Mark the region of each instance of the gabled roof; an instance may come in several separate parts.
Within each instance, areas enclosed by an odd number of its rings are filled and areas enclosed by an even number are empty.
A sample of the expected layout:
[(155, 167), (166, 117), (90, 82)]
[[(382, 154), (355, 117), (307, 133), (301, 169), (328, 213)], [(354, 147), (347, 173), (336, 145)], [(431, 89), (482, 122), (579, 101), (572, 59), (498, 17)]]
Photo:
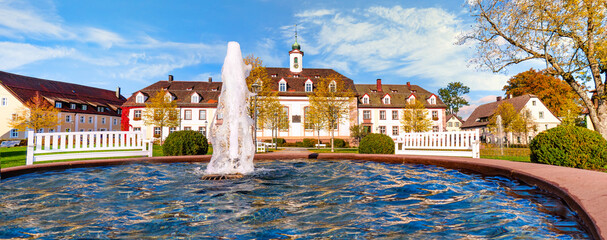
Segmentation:
[(464, 123), (463, 119), (460, 117), (454, 114), (449, 114), (446, 119), (447, 119), (448, 122), (451, 118), (456, 118), (459, 122)]
[(485, 126), (490, 122), (486, 121), (477, 121), (480, 119), (486, 119), (492, 116), (499, 105), (504, 102), (507, 102), (513, 105), (514, 109), (518, 112), (520, 112), (531, 98), (539, 99), (534, 95), (528, 94), (525, 95), (493, 102), (485, 104), (478, 106), (462, 125), (461, 128), (465, 128), (480, 127)]
[[(424, 104), (426, 108), (446, 108), (446, 104), (443, 103), (441, 99), (437, 97), (436, 104), (429, 104), (426, 100), (433, 94), (430, 92), (416, 85), (412, 85), (382, 84), (382, 91), (377, 92), (377, 84), (355, 84), (357, 95), (362, 96), (358, 98), (359, 107), (364, 108), (380, 108), (384, 107), (395, 108), (404, 108), (407, 102), (405, 101), (412, 95), (413, 95)], [(382, 99), (387, 94), (389, 94), (391, 98), (391, 104), (387, 105), (383, 103)], [(362, 97), (365, 94), (369, 95), (369, 104), (362, 104)]]
[[(0, 84), (7, 88), (16, 98), (23, 103), (27, 102), (38, 93), (53, 105), (56, 102), (62, 102), (66, 104), (59, 111), (66, 112), (70, 112), (94, 114), (109, 115), (118, 115), (117, 110), (126, 100), (122, 95), (118, 98), (115, 91), (113, 91), (76, 84), (43, 79), (19, 75), (0, 71)], [(69, 105), (70, 103), (91, 105), (86, 110), (82, 110), (80, 106), (75, 109), (70, 109)], [(97, 112), (96, 108), (100, 106), (106, 107), (111, 111)]]
[[(171, 93), (176, 98), (174, 99), (179, 107), (216, 107), (221, 90), (222, 82), (182, 81), (159, 81), (137, 92), (133, 96), (140, 92), (149, 96), (146, 102), (160, 90), (165, 90)], [(123, 105), (125, 107), (144, 107), (146, 103), (136, 103), (134, 97), (130, 97)], [(201, 101), (198, 103), (191, 103), (191, 95), (196, 93), (201, 97)]]
[(336, 74), (342, 77), (346, 88), (352, 89), (352, 92), (356, 93), (353, 81), (332, 69), (304, 68), (300, 73), (292, 73), (289, 68), (281, 68), (267, 67), (266, 71), (272, 82), (272, 88), (278, 91), (278, 84), (281, 79), (284, 79), (287, 83), (287, 92), (279, 92), (279, 96), (307, 96), (311, 92), (305, 92), (305, 83), (309, 78), (313, 83), (313, 89), (316, 89), (318, 81), (316, 79), (327, 77)]

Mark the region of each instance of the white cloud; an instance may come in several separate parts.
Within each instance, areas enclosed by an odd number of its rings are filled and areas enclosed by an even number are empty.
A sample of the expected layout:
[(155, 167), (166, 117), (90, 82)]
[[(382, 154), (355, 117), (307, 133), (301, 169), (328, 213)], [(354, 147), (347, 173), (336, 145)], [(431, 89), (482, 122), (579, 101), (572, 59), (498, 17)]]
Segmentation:
[(320, 14), (311, 14), (317, 11), (309, 10), (297, 15), (305, 26), (303, 35), (310, 36), (305, 50), (322, 56), (313, 64), (331, 67), (347, 73), (376, 72), (385, 75), (420, 78), (428, 81), (426, 87), (441, 87), (452, 81), (460, 81), (474, 90), (485, 90), (496, 91), (501, 89), (507, 80), (507, 75), (479, 72), (467, 66), (469, 57), (473, 54), (468, 46), (456, 45), (457, 38), (466, 28), (458, 16), (439, 8), (404, 8), (396, 6), (391, 8), (383, 7), (371, 7), (366, 9), (342, 10), (317, 10)]
[(75, 53), (74, 49), (62, 47), (42, 47), (24, 43), (0, 42), (0, 69), (7, 70), (12, 70), (24, 65), (43, 60), (55, 58), (67, 57)]
[(29, 6), (20, 5), (18, 9), (13, 6), (19, 4), (19, 2), (7, 1), (0, 1), (0, 27), (0, 34), (9, 37), (15, 37), (32, 36), (34, 37), (49, 36), (57, 38), (67, 38), (73, 35), (67, 31), (58, 23), (50, 21), (46, 19)]
[(496, 101), (496, 100), (498, 96), (494, 95), (490, 95), (483, 97), (473, 102), (480, 104), (483, 104), (492, 102)]
[(121, 44), (125, 42), (125, 41), (122, 37), (115, 33), (101, 29), (92, 27), (88, 27), (84, 29), (84, 39), (88, 42), (93, 42), (98, 44), (106, 49), (111, 48), (115, 44)]

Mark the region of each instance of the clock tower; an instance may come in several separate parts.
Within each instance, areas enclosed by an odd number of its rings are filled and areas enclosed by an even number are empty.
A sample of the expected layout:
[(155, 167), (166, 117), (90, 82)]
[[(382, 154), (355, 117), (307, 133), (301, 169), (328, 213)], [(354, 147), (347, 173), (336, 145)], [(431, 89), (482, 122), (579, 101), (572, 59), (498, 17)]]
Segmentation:
[(295, 34), (295, 42), (292, 46), (292, 50), (289, 52), (290, 60), (290, 71), (294, 73), (298, 73), (302, 72), (303, 66), (302, 68), (303, 62), (303, 58), (304, 52), (300, 50), (300, 46), (297, 41), (297, 31)]

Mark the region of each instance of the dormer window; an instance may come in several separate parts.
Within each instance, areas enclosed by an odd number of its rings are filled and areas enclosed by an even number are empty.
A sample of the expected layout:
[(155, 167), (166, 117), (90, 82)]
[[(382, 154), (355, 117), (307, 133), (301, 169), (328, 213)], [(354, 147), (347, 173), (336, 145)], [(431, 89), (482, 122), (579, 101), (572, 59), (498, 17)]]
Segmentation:
[(173, 100), (173, 96), (169, 93), (167, 93), (164, 98), (165, 102), (171, 102)]
[(371, 92), (377, 92), (377, 90), (372, 89)]
[(81, 105), (81, 109), (83, 110), (87, 110), (88, 109), (88, 105), (83, 105), (85, 104)]
[(271, 77), (277, 77), (277, 74), (271, 74)]
[(433, 105), (436, 104), (436, 98), (433, 94), (428, 100), (428, 103)]
[[(292, 77), (296, 78), (299, 78), (299, 75), (295, 75)], [(297, 59), (297, 58), (296, 57), (296, 59)]]
[(62, 102), (55, 102), (55, 108), (62, 108)]
[(391, 90), (391, 92), (396, 93), (399, 91), (397, 90)]
[(366, 95), (364, 96), (363, 96), (362, 100), (362, 104), (369, 104), (369, 97), (370, 96)]
[(70, 105), (70, 109), (76, 109), (76, 104), (75, 103), (71, 103)]
[(329, 91), (332, 92), (336, 92), (336, 83), (337, 82), (333, 81), (329, 84), (328, 88), (329, 86)]
[(287, 88), (287, 84), (285, 80), (283, 78), (279, 83), (279, 91), (282, 92), (286, 92)]
[(191, 103), (198, 103), (200, 102), (200, 98), (198, 94), (193, 94), (191, 97)]
[(194, 90), (192, 89), (194, 88), (188, 88), (185, 90), (190, 91)]
[(99, 112), (105, 112), (105, 107), (99, 106), (97, 108), (98, 113)]
[(136, 103), (144, 103), (145, 100), (145, 96), (143, 94), (139, 93), (136, 97)]
[(407, 100), (408, 103), (413, 103), (416, 99), (414, 95), (411, 95)]
[(391, 104), (391, 97), (389, 95), (385, 95), (387, 96), (384, 96), (383, 101), (384, 104)]
[(305, 84), (305, 92), (313, 92), (313, 82), (309, 79), (308, 79)]
[(320, 78), (320, 75), (316, 75), (313, 77), (317, 78)]

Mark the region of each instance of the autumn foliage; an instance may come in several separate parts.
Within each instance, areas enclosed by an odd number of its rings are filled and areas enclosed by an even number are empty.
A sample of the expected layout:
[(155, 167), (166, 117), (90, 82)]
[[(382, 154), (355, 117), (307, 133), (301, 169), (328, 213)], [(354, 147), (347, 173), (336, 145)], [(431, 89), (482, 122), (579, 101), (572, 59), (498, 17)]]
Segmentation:
[(20, 109), (17, 114), (12, 117), (9, 121), (9, 127), (24, 131), (28, 129), (32, 129), (36, 131), (40, 129), (47, 128), (53, 128), (60, 124), (58, 116), (59, 110), (55, 108), (46, 100), (37, 93), (37, 94), (24, 104), (24, 108)]

